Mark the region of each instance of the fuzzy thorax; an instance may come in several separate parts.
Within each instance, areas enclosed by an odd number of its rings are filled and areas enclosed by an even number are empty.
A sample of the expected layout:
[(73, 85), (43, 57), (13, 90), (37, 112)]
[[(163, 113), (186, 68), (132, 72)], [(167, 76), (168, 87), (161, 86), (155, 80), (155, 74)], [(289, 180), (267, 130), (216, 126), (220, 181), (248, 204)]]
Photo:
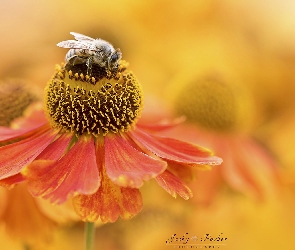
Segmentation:
[(74, 133), (78, 136), (84, 134), (89, 134), (95, 136), (103, 135), (104, 136), (110, 133), (128, 132), (137, 121), (141, 113), (143, 106), (143, 97), (140, 83), (139, 83), (131, 71), (126, 70), (127, 66), (126, 62), (122, 60), (117, 72), (110, 74), (99, 67), (93, 69), (91, 77), (87, 75), (84, 68), (77, 67), (70, 69), (63, 65), (57, 65), (55, 74), (48, 83), (45, 92), (46, 113), (52, 127), (64, 131)]

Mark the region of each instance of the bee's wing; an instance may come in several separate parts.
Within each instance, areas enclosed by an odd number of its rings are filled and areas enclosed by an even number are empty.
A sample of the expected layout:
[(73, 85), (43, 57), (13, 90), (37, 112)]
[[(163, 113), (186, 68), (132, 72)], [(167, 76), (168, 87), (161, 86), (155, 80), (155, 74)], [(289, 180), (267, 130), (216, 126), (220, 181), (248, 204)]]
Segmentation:
[(58, 47), (74, 49), (84, 49), (91, 50), (93, 49), (91, 45), (91, 44), (85, 42), (81, 42), (74, 40), (66, 40), (68, 41), (63, 41), (58, 43), (57, 45)]
[(92, 38), (75, 32), (70, 32), (70, 34), (74, 36), (76, 40), (80, 41), (84, 42), (82, 41), (86, 41), (91, 42), (96, 40)]

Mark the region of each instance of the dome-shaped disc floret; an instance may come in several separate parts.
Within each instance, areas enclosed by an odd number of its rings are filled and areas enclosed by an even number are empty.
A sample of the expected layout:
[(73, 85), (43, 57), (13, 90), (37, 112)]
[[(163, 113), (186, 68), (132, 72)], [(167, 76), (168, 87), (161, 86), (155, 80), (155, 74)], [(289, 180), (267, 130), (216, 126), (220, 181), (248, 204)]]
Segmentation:
[(126, 132), (135, 124), (141, 113), (143, 102), (141, 86), (135, 77), (132, 72), (126, 70), (126, 63), (121, 61), (118, 71), (112, 75), (103, 74), (104, 70), (94, 70), (91, 77), (83, 73), (84, 69), (80, 72), (67, 71), (64, 66), (57, 66), (55, 75), (48, 83), (45, 94), (47, 114), (53, 127), (59, 128), (78, 135), (87, 134), (91, 134), (95, 136), (111, 133)]

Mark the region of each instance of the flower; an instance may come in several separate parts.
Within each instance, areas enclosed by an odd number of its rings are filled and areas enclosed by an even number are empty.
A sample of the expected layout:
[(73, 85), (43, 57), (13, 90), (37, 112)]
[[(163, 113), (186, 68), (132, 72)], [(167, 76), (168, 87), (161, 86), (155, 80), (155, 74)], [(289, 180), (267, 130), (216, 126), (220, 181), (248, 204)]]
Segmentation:
[(155, 179), (158, 184), (174, 197), (178, 195), (185, 199), (192, 197), (192, 193), (181, 178), (183, 174), (189, 174), (194, 166), (206, 170), (208, 165), (216, 165), (221, 163), (221, 159), (212, 155), (211, 151), (201, 147), (174, 139), (155, 135), (150, 131), (161, 130), (163, 126), (159, 124), (150, 126), (143, 124), (137, 123), (143, 108), (143, 100), (141, 86), (131, 71), (127, 70), (128, 64), (122, 59), (117, 70), (108, 70), (96, 64), (92, 64), (92, 76), (87, 75), (88, 67), (85, 63), (73, 65), (69, 63), (56, 66), (55, 73), (47, 85), (45, 91), (45, 105), (44, 112), (39, 109), (34, 109), (28, 119), (15, 129), (0, 128), (1, 141), (13, 142), (0, 148), (0, 183), (12, 186), (20, 182), (26, 181), (30, 192), (34, 196), (46, 198), (52, 203), (61, 204), (73, 196), (73, 204), (76, 212), (84, 221), (95, 221), (99, 218), (104, 222), (115, 222), (120, 215), (123, 219), (128, 219), (140, 212), (142, 205), (142, 199), (139, 189), (145, 181)]
[(12, 121), (17, 118), (22, 116), (28, 106), (38, 101), (37, 95), (33, 91), (29, 89), (29, 85), (23, 81), (17, 80), (8, 80), (0, 82), (0, 97), (1, 95), (0, 104), (0, 126), (4, 126), (9, 127)]
[(188, 77), (184, 86), (180, 87), (180, 83), (173, 83), (178, 87), (177, 91), (171, 89), (173, 104), (177, 114), (185, 115), (187, 119), (186, 123), (167, 131), (165, 135), (172, 135), (176, 138), (189, 141), (207, 147), (212, 148), (216, 154), (220, 155), (225, 162), (218, 168), (213, 169), (209, 174), (202, 172), (198, 173), (198, 181), (192, 184), (192, 189), (196, 191), (194, 197), (194, 201), (206, 205), (212, 203), (219, 191), (227, 187), (232, 191), (238, 192), (260, 200), (268, 197), (272, 197), (276, 193), (279, 183), (278, 166), (276, 162), (269, 151), (260, 144), (251, 134), (250, 130), (254, 109), (251, 105), (251, 100), (247, 92), (222, 80), (220, 76), (213, 76), (212, 75), (202, 78)]
[[(6, 188), (0, 187), (0, 223), (4, 225), (5, 231), (11, 237), (20, 239), (23, 243), (28, 244), (34, 242), (38, 239), (43, 238), (48, 236), (50, 231), (56, 223), (53, 220), (44, 214), (43, 209), (40, 208), (40, 202), (36, 199), (32, 197), (28, 191), (25, 183), (23, 183), (8, 191)], [(26, 116), (27, 110), (31, 105), (36, 107), (38, 100), (35, 92), (28, 88), (28, 84), (19, 80), (7, 80), (0, 83), (0, 103), (0, 125), (5, 126), (1, 128), (7, 131), (11, 131), (16, 124), (18, 119), (18, 124)], [(1, 184), (5, 186), (5, 180)]]
[(25, 183), (21, 183), (21, 184), (10, 190), (0, 187), (0, 198), (1, 202), (0, 209), (0, 222), (4, 224), (6, 233), (15, 239), (15, 238), (19, 239), (24, 242), (28, 243), (32, 243), (39, 239), (43, 239), (47, 237), (52, 229), (53, 229), (56, 223), (43, 212), (39, 205), (38, 200), (31, 196), (28, 191)]

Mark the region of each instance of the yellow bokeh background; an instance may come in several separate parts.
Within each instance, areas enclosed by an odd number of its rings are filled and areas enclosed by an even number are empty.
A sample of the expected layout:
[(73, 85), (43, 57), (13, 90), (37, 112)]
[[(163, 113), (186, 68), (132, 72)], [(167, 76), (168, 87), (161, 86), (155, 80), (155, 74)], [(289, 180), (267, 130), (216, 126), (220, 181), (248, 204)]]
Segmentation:
[[(247, 95), (249, 103), (240, 111), (241, 127), (264, 145), (279, 165), (281, 184), (280, 191), (269, 200), (258, 201), (233, 191), (220, 192), (210, 206), (204, 207), (191, 202), (173, 198), (152, 182), (146, 184), (142, 189), (144, 201), (144, 210), (131, 221), (122, 221), (98, 227), (96, 231), (96, 249), (173, 249), (164, 242), (173, 234), (203, 237), (207, 233), (216, 237), (221, 233), (227, 238), (226, 245), (219, 248), (228, 250), (241, 249), (293, 249), (295, 245), (295, 218), (293, 214), (295, 206), (295, 28), (295, 2), (290, 0), (277, 1), (229, 0), (220, 1), (208, 0), (192, 0), (176, 1), (162, 0), (140, 1), (131, 0), (93, 1), (48, 1), (20, 0), (8, 1), (0, 0), (1, 13), (0, 18), (1, 51), (0, 72), (0, 80), (17, 78), (31, 83), (32, 87), (43, 88), (53, 73), (55, 64), (63, 61), (66, 50), (55, 46), (58, 42), (72, 38), (69, 32), (73, 31), (93, 37), (99, 37), (108, 41), (121, 50), (124, 58), (143, 86), (146, 100), (149, 95), (159, 99), (166, 105), (173, 106), (173, 98), (192, 75), (199, 78), (209, 75), (217, 75), (226, 81), (228, 85), (239, 90), (241, 96)], [(46, 250), (74, 250), (83, 249), (83, 225), (74, 223), (56, 229), (50, 237), (43, 242), (31, 246), (31, 249)], [(23, 243), (5, 234), (5, 230), (0, 223), (0, 250), (25, 249)]]

